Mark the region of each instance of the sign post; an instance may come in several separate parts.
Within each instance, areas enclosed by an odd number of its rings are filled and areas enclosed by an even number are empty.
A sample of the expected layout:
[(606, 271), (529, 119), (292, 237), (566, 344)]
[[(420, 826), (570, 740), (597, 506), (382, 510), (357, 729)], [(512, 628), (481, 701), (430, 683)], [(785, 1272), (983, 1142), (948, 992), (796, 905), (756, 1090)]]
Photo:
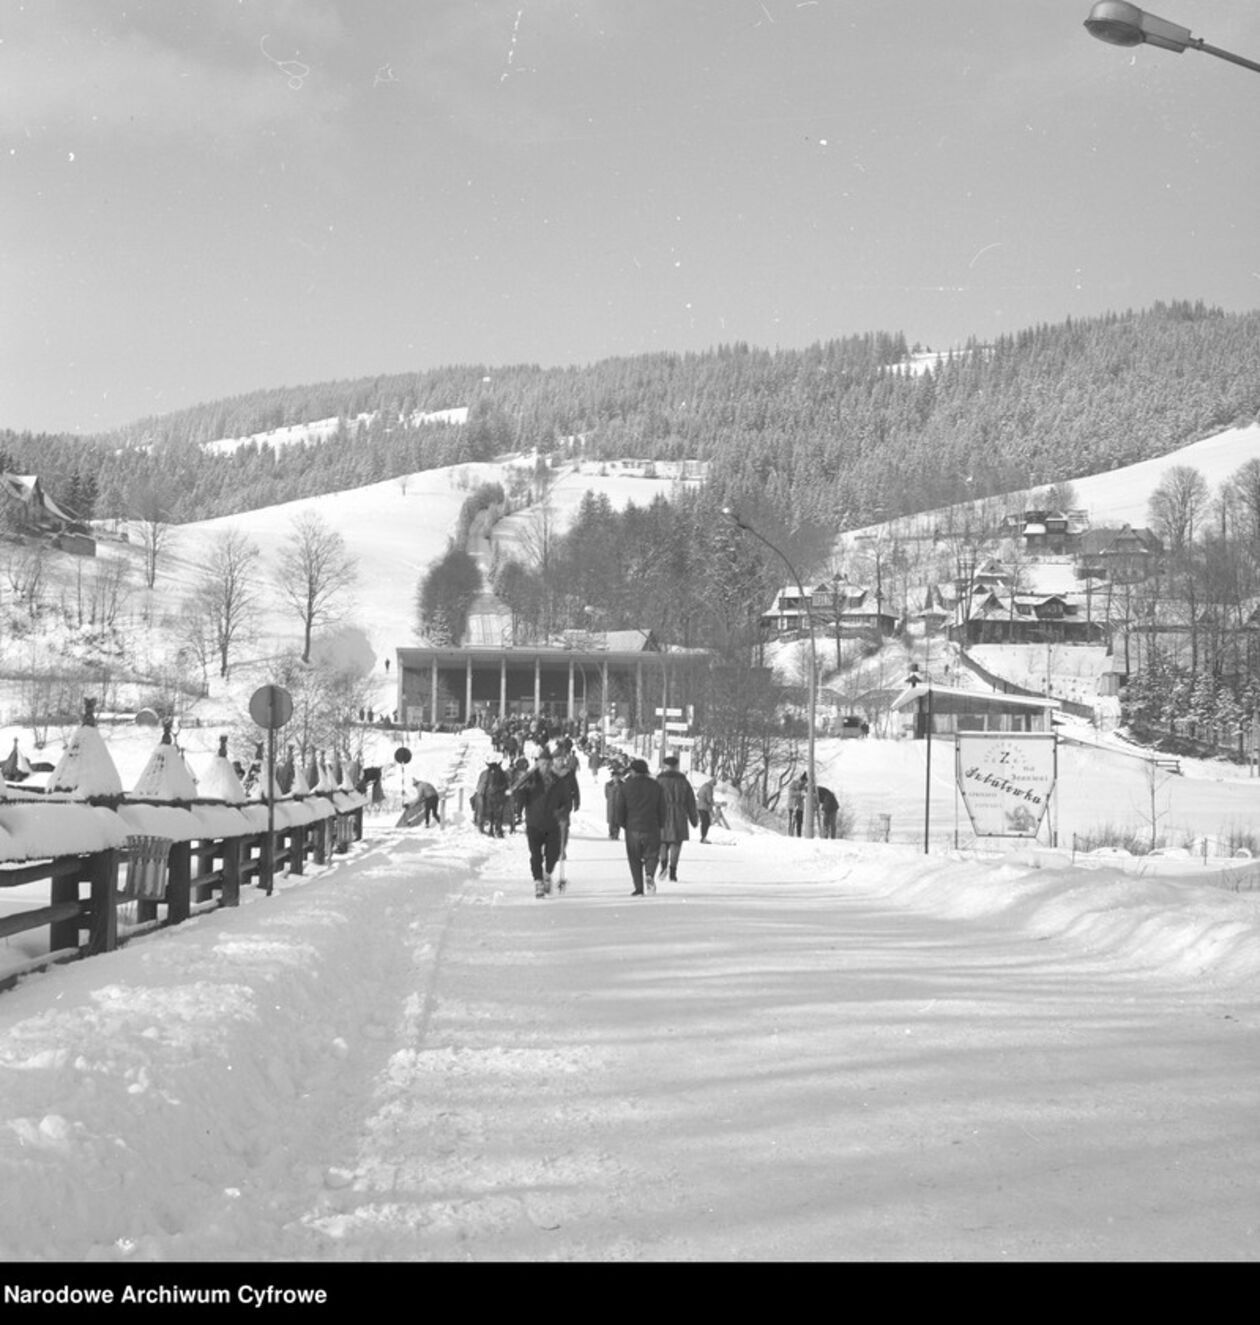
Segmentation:
[(956, 781), (977, 837), (1036, 838), (1047, 812), (1057, 779), (1057, 736), (1051, 733), (956, 733)]
[(267, 781), (266, 793), (268, 812), (268, 830), (262, 859), (263, 871), (263, 886), (266, 893), (271, 896), (274, 882), (275, 832), (274, 822), (275, 776), (275, 732), (291, 719), (293, 710), (292, 696), (285, 688), (275, 685), (264, 685), (254, 692), (249, 703), (250, 714), (257, 725), (266, 729), (268, 734)]
[(405, 805), (407, 800), (406, 791), (406, 767), (412, 758), (412, 751), (407, 746), (401, 746), (396, 749), (394, 757), (400, 769), (401, 801)]

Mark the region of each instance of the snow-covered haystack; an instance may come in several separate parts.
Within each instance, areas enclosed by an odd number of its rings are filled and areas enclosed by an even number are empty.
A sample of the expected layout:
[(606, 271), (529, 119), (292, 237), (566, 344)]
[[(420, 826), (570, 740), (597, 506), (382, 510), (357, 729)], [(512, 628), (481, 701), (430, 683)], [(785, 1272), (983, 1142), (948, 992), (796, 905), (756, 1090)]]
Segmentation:
[(190, 801), (199, 797), (197, 782), (171, 738), (171, 725), (168, 721), (163, 726), (161, 739), (133, 788), (132, 796), (163, 801)]
[(295, 797), (301, 797), (309, 795), (312, 790), (312, 786), (308, 780), (308, 776), (300, 762), (295, 762), (293, 768), (293, 774), (290, 786), (290, 794)]
[(247, 798), (244, 788), (227, 753), (227, 736), (220, 736), (218, 752), (204, 772), (198, 784), (198, 794), (204, 799), (221, 800), (229, 804), (238, 805), (245, 803)]
[(318, 779), (314, 787), (315, 791), (319, 793), (330, 793), (338, 790), (337, 782), (333, 777), (325, 759), (321, 756), (319, 763)]
[(96, 724), (93, 699), (84, 700), (85, 709), (82, 723), (70, 739), (62, 756), (49, 779), (47, 791), (84, 799), (120, 797), (124, 794), (122, 781)]

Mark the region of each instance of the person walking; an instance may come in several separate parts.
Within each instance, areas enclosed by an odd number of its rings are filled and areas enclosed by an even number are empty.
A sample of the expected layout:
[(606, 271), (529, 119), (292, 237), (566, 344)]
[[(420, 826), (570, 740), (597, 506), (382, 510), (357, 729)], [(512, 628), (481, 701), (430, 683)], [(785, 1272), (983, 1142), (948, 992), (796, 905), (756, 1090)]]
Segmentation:
[(808, 781), (808, 774), (804, 772), (798, 780), (793, 780), (789, 785), (788, 808), (788, 836), (802, 837), (802, 829), (804, 812), (805, 792)]
[(833, 838), (837, 837), (838, 799), (828, 787), (818, 786), (816, 796), (817, 802), (821, 817), (821, 835), (825, 838)]
[(543, 748), (537, 753), (533, 768), (524, 773), (512, 787), (513, 797), (523, 803), (523, 813), (536, 898), (544, 898), (551, 893), (553, 873), (560, 855), (562, 842), (561, 815), (567, 815), (571, 807), (568, 779), (556, 776), (550, 752)]
[[(509, 790), (505, 812), (510, 832), (514, 835), (521, 821), (524, 801)], [(510, 769), (510, 787), (515, 788), (531, 767), (529, 759), (519, 754), (512, 763)]]
[(558, 752), (553, 760), (553, 767), (558, 777), (563, 778), (568, 785), (570, 803), (568, 808), (558, 814), (561, 827), (561, 846), (557, 871), (558, 891), (563, 892), (566, 886), (567, 845), (569, 838), (571, 813), (580, 809), (581, 795), (577, 777), (579, 762), (570, 739), (566, 737), (558, 742)]
[(661, 835), (666, 816), (665, 799), (659, 783), (651, 777), (647, 763), (641, 759), (633, 759), (630, 764), (629, 773), (617, 788), (614, 797), (614, 823), (625, 830), (625, 847), (633, 884), (633, 896), (643, 896), (645, 892), (655, 893), (655, 879), (661, 847)]
[(622, 785), (623, 775), (623, 770), (620, 764), (611, 764), (609, 779), (605, 784), (606, 808), (606, 819), (608, 827), (608, 835), (611, 840), (618, 840), (620, 833), (620, 829), (615, 818), (615, 798), (618, 788)]
[(478, 826), (483, 833), (500, 838), (504, 836), (504, 814), (507, 798), (508, 776), (497, 756), (488, 760), (488, 765), (479, 781), (478, 790), (480, 801), (478, 816)]
[(711, 777), (706, 779), (696, 793), (696, 806), (699, 823), (700, 836), (699, 840), (701, 844), (708, 844), (708, 836), (715, 809), (715, 781)]
[(670, 881), (677, 882), (677, 869), (683, 842), (689, 839), (689, 828), (698, 825), (698, 813), (695, 794), (688, 778), (680, 771), (678, 755), (669, 755), (663, 761), (664, 766), (658, 777), (658, 783), (664, 796), (666, 805), (666, 818), (662, 833), (664, 849), (659, 868), (663, 877), (667, 869)]

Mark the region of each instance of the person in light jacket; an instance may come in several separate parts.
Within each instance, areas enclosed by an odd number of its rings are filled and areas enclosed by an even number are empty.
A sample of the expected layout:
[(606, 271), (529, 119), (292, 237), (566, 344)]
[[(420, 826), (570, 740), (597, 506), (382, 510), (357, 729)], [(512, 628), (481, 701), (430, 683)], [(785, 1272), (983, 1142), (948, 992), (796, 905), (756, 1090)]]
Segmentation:
[(699, 840), (701, 844), (707, 844), (709, 831), (715, 810), (715, 783), (713, 778), (707, 778), (696, 793), (696, 806), (699, 823), (700, 836)]
[(679, 770), (679, 757), (671, 754), (663, 760), (664, 767), (658, 776), (658, 782), (664, 795), (666, 804), (666, 819), (662, 834), (662, 840), (665, 850), (659, 866), (662, 877), (667, 869), (669, 880), (677, 882), (677, 868), (683, 842), (689, 839), (689, 829), (698, 825), (698, 812), (695, 793), (688, 778)]

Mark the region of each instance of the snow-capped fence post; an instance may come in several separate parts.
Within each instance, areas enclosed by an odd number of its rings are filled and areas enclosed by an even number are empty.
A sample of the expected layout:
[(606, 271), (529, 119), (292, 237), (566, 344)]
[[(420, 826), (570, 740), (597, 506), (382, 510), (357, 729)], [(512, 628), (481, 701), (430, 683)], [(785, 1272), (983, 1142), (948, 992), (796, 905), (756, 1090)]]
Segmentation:
[(240, 902), (241, 863), (242, 849), (241, 840), (237, 838), (224, 839), (222, 846), (222, 878), (220, 894), (221, 905), (228, 907), (238, 907)]
[(312, 858), (315, 865), (323, 866), (327, 860), (327, 820), (318, 820), (313, 826)]
[(89, 935), (87, 947), (87, 955), (111, 951), (117, 946), (117, 885), (121, 853), (115, 849), (107, 849), (85, 858), (85, 869), (79, 880), (89, 883)]
[[(124, 793), (87, 709), (84, 723), (52, 776), (53, 790), (43, 795), (0, 799), (0, 890), (46, 883), (50, 903), (0, 916), (0, 939), (32, 931), (47, 934), (47, 950), (25, 958), (0, 978), (0, 988), (9, 987), (22, 973), (110, 950), (150, 929), (177, 924), (214, 905), (238, 907), (244, 879), (268, 886), (268, 864), (286, 864), (291, 875), (302, 875), (308, 850), (320, 866), (362, 839), (366, 796), (355, 788), (333, 788), (306, 802), (299, 796), (267, 809), (275, 828), (260, 823), (259, 807), (245, 807), (234, 773), (225, 795), (200, 796), (185, 767), (166, 730), (161, 745), (132, 793)], [(222, 741), (218, 763), (227, 764)]]
[(300, 824), (292, 829), (290, 835), (290, 843), (288, 851), (288, 864), (290, 875), (303, 875), (306, 850), (306, 826)]
[(191, 914), (191, 844), (187, 842), (173, 842), (169, 850), (166, 892), (167, 918), (169, 923), (176, 924), (187, 920)]
[(79, 857), (67, 862), (54, 862), (63, 868), (53, 875), (50, 882), (50, 902), (52, 911), (61, 911), (73, 905), (73, 915), (54, 918), (49, 927), (49, 951), (54, 953), (78, 948), (80, 922), (82, 918), (82, 906), (80, 900), (80, 877), (81, 867)]

